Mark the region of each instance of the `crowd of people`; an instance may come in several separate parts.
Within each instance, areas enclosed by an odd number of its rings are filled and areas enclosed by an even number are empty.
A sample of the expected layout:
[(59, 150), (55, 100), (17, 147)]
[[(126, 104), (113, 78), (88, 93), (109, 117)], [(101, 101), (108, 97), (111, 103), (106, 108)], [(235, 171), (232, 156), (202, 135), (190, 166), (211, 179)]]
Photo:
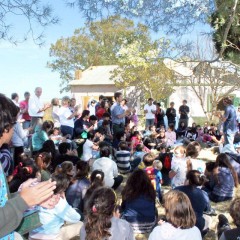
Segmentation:
[[(11, 100), (0, 93), (0, 239), (23, 239), (16, 231), (28, 211), (36, 212), (39, 216), (40, 225), (30, 230), (27, 237), (32, 240), (47, 239), (70, 239), (80, 234), (80, 239), (93, 240), (110, 239), (114, 240), (135, 239), (134, 235), (149, 233), (149, 240), (160, 239), (202, 239), (210, 227), (211, 219), (216, 213), (211, 204), (234, 199), (230, 212), (237, 226), (237, 229), (230, 229), (228, 221), (224, 215), (219, 215), (218, 237), (222, 240), (229, 239), (236, 239), (240, 230), (238, 226), (240, 218), (236, 211), (239, 211), (239, 198), (234, 198), (234, 191), (238, 187), (240, 174), (240, 146), (238, 139), (240, 118), (229, 97), (224, 98), (225, 111), (223, 115), (219, 114), (220, 124), (205, 123), (203, 127), (194, 122), (189, 126), (189, 116), (190, 110), (185, 99), (178, 110), (179, 122), (176, 121), (177, 112), (172, 101), (166, 110), (150, 97), (144, 107), (145, 128), (142, 128), (135, 108), (131, 107), (120, 91), (114, 94), (114, 102), (101, 95), (99, 101), (91, 100), (86, 108), (81, 111), (74, 98), (64, 97), (60, 100), (54, 97), (50, 104), (44, 104), (41, 98), (42, 88), (36, 87), (33, 97), (28, 91), (24, 95), (25, 99), (19, 103), (19, 95), (13, 92)], [(214, 147), (217, 153), (216, 162), (206, 162), (198, 158), (203, 147)], [(159, 219), (157, 208), (158, 203), (164, 208), (166, 217)], [(53, 119), (44, 119), (44, 113), (50, 107)], [(163, 190), (164, 186), (168, 186), (172, 189), (165, 194)], [(122, 184), (125, 178), (126, 184)]]

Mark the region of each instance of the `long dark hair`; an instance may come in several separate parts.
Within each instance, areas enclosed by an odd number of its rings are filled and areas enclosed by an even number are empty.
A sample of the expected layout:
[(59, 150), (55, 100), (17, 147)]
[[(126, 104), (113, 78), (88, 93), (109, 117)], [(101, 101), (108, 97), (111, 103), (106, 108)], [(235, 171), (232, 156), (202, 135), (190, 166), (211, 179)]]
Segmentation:
[(222, 167), (229, 168), (233, 177), (234, 181), (235, 188), (236, 186), (237, 188), (239, 183), (238, 180), (238, 176), (236, 172), (232, 166), (229, 160), (227, 155), (225, 153), (221, 153), (217, 156), (214, 169), (216, 180), (218, 182), (219, 182), (218, 177), (216, 173), (217, 171), (215, 170), (219, 167)]
[(54, 142), (51, 140), (47, 140), (43, 143), (42, 150), (41, 148), (40, 152), (47, 152), (51, 154), (52, 158), (52, 160), (55, 160), (55, 158), (57, 154), (57, 153)]
[(88, 177), (89, 171), (90, 171), (90, 167), (88, 163), (89, 162), (81, 161), (81, 160), (77, 162), (76, 167), (77, 173), (75, 177), (76, 180), (80, 180)]
[(101, 240), (107, 238), (111, 236), (111, 232), (110, 234), (109, 230), (111, 227), (111, 220), (116, 203), (117, 199), (116, 200), (116, 195), (112, 189), (110, 188), (103, 187), (95, 190), (92, 195), (88, 203), (87, 207), (87, 211), (85, 224), (86, 236), (86, 240)]
[(130, 201), (135, 199), (142, 195), (154, 201), (155, 201), (156, 194), (153, 186), (151, 183), (150, 179), (146, 173), (146, 172), (140, 169), (137, 169), (130, 175), (122, 192), (122, 200), (125, 201)]
[(191, 170), (187, 173), (186, 177), (189, 182), (189, 185), (194, 186), (201, 186), (206, 182), (207, 182), (206, 176), (197, 170)]

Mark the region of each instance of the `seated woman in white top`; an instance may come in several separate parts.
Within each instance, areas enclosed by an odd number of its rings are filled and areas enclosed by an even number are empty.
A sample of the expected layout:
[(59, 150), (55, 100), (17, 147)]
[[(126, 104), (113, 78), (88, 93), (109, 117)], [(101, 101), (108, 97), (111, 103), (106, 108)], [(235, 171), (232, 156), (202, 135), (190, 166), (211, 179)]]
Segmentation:
[(202, 240), (201, 234), (199, 230), (195, 225), (196, 221), (196, 217), (190, 201), (186, 194), (182, 192), (174, 190), (172, 190), (164, 195), (163, 199), (165, 211), (166, 218), (166, 222), (161, 220), (160, 219), (159, 226), (155, 227), (149, 237), (149, 240), (165, 240), (163, 239), (172, 240)]

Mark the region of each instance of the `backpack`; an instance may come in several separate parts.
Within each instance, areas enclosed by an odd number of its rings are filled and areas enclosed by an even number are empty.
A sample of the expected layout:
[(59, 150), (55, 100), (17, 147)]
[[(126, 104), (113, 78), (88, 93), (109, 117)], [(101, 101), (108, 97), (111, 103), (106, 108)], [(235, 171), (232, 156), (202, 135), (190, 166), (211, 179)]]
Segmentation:
[(171, 170), (171, 159), (169, 155), (167, 153), (163, 160), (163, 168), (165, 168), (167, 170)]

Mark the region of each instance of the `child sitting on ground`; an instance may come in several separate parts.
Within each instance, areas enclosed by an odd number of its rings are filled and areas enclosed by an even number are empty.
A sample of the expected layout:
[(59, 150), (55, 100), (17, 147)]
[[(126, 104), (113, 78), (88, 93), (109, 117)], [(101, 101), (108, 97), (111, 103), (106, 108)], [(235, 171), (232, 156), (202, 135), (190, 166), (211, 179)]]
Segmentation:
[(61, 141), (65, 140), (64, 136), (63, 138), (60, 132), (60, 129), (56, 127), (54, 127), (53, 132), (50, 136), (49, 138), (53, 141), (56, 146), (57, 146), (59, 145)]
[(240, 205), (240, 198), (238, 197), (231, 203), (230, 208), (230, 214), (233, 219), (234, 224), (238, 227), (236, 228), (231, 229), (227, 218), (222, 214), (221, 213), (218, 217), (219, 221), (217, 228), (218, 228), (218, 236), (219, 240), (238, 240), (240, 235), (240, 217), (239, 213)]
[(86, 210), (88, 202), (92, 195), (94, 191), (95, 190), (99, 188), (104, 186), (104, 172), (103, 172), (100, 170), (94, 170), (91, 175), (90, 178), (90, 183), (91, 181), (89, 188), (87, 190), (83, 200), (84, 200), (84, 213), (86, 213), (87, 209)]
[(83, 205), (84, 207), (83, 199), (88, 188), (90, 184), (90, 182), (88, 178), (88, 173), (89, 175), (90, 168), (88, 163), (80, 160), (80, 161), (77, 162), (76, 167), (76, 174), (73, 179), (71, 183), (66, 192), (66, 198), (69, 204), (73, 207), (78, 210), (78, 211), (82, 216), (83, 210)]
[[(83, 224), (80, 220), (80, 216), (67, 202), (65, 196), (65, 192), (69, 184), (69, 179), (63, 173), (58, 175), (53, 175), (52, 180), (57, 182), (56, 187), (54, 191), (54, 195), (60, 195), (59, 201), (53, 209), (48, 209), (40, 206), (39, 213), (40, 221), (42, 224), (42, 226), (30, 232), (29, 237), (30, 240), (38, 240), (42, 239), (55, 240), (63, 240), (70, 239), (78, 235)], [(73, 224), (68, 224), (63, 226), (65, 221)]]
[(174, 150), (174, 152), (171, 164), (171, 170), (169, 173), (169, 177), (171, 180), (172, 178), (171, 183), (172, 188), (176, 188), (175, 187), (184, 185), (184, 184), (186, 180), (187, 167), (186, 150), (183, 146), (177, 146)]
[(95, 135), (93, 131), (89, 131), (87, 134), (87, 138), (85, 143), (83, 145), (83, 152), (81, 158), (81, 160), (85, 161), (89, 161), (92, 157), (93, 159), (93, 150), (98, 150), (98, 146), (94, 144), (93, 140)]
[(171, 179), (169, 177), (169, 173), (171, 170), (171, 164), (173, 155), (169, 150), (169, 149), (166, 144), (161, 144), (159, 148), (160, 151), (159, 156), (159, 160), (161, 161), (162, 165), (162, 169), (161, 171), (163, 179), (163, 185), (170, 185), (171, 183)]
[(96, 239), (94, 240), (103, 239), (109, 239), (120, 240), (124, 239), (129, 240), (133, 240), (134, 238), (133, 231), (129, 223), (122, 219), (114, 217), (114, 213), (116, 205), (117, 199), (115, 192), (111, 188), (101, 187), (103, 188), (96, 189), (93, 193), (88, 203), (87, 208), (86, 220), (83, 227), (81, 228), (80, 235), (80, 240), (91, 239)]
[(146, 167), (145, 170), (147, 174), (150, 179), (153, 186), (157, 194), (157, 196), (160, 202), (162, 199), (161, 189), (162, 179), (162, 175), (160, 170), (162, 169), (162, 165), (160, 161), (159, 160), (155, 160), (156, 156), (154, 154), (150, 153), (144, 156), (143, 163), (144, 163)]
[(64, 161), (63, 163), (58, 165), (56, 168), (54, 173), (55, 175), (62, 174), (68, 177), (69, 180), (72, 180), (74, 176), (75, 173), (75, 169), (73, 163), (69, 161)]
[(39, 154), (38, 153), (35, 159), (35, 162), (38, 167), (40, 171), (41, 177), (41, 181), (46, 181), (50, 179), (51, 175), (50, 170), (49, 172), (48, 168), (51, 162), (51, 157), (50, 153), (44, 152), (43, 152)]
[(18, 166), (17, 166), (15, 170), (15, 174), (12, 180), (10, 181), (9, 186), (10, 193), (12, 193), (17, 192), (21, 184), (31, 178), (37, 178), (37, 176), (40, 182), (39, 169), (38, 167), (32, 159), (28, 158), (26, 159), (23, 160), (25, 161), (20, 162)]
[(116, 162), (120, 173), (124, 174), (130, 172), (131, 168), (130, 164), (130, 160), (131, 154), (128, 147), (127, 142), (123, 141), (122, 140), (119, 144), (119, 148), (120, 150), (116, 152)]

